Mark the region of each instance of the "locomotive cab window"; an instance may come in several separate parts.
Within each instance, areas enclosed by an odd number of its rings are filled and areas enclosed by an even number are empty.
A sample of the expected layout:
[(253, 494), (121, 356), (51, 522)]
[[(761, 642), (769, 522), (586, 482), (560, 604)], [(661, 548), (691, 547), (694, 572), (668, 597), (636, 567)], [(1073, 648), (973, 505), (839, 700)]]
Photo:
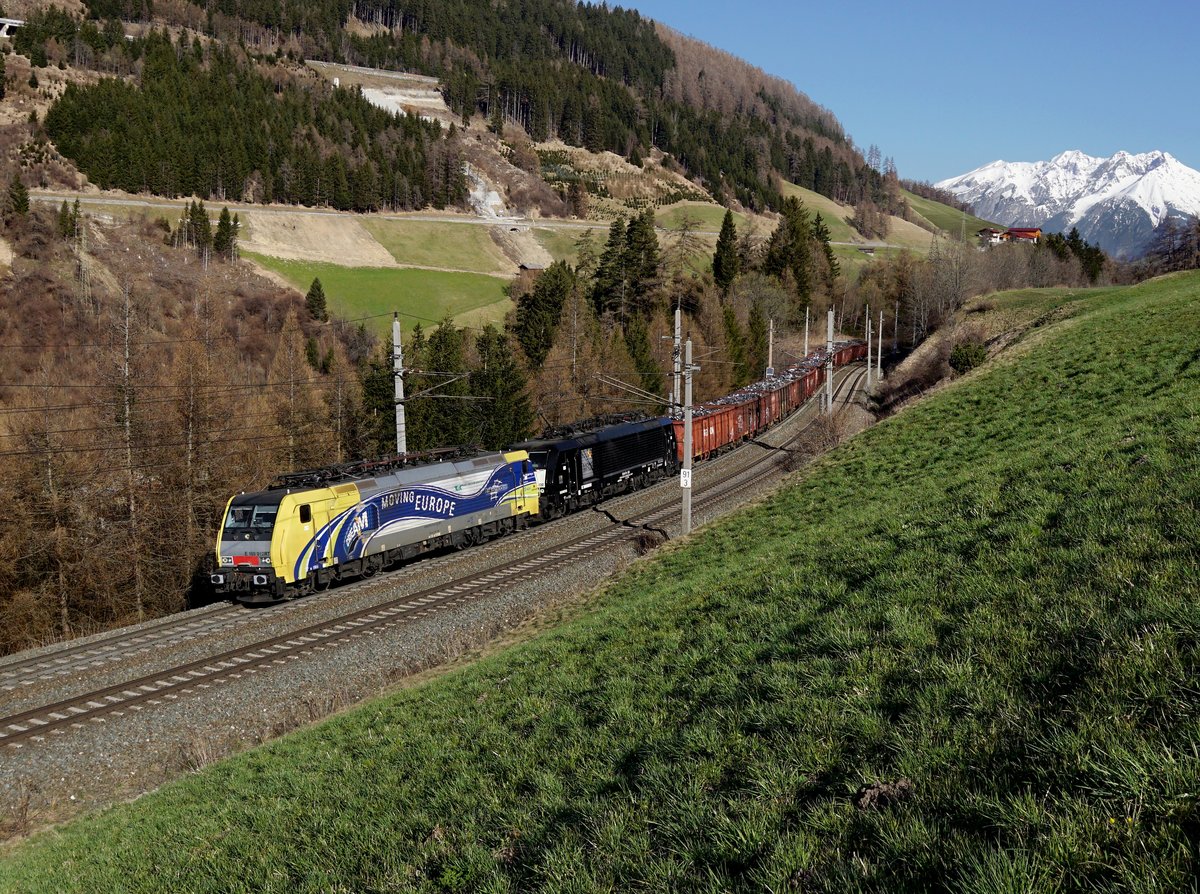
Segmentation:
[(302, 524), (309, 524), (312, 520), (312, 514), (310, 504), (302, 504), (299, 508), (299, 519)]
[(248, 504), (231, 506), (223, 528), (222, 540), (270, 540), (279, 506), (275, 504)]

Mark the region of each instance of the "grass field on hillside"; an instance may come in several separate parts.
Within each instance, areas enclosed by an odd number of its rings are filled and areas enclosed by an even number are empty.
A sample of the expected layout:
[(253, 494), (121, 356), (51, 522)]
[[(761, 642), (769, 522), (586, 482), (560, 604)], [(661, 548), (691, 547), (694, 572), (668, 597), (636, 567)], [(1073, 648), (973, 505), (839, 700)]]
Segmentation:
[[(718, 234), (722, 225), (726, 209), (719, 205), (684, 202), (659, 210), (656, 214), (656, 226), (666, 229), (678, 229), (686, 215), (697, 221), (697, 229)], [(747, 216), (738, 212), (733, 212), (734, 225), (740, 232), (747, 224)]]
[(845, 221), (853, 215), (853, 208), (843, 206), (820, 194), (789, 183), (782, 183), (783, 196), (799, 197), (811, 214), (819, 213), (830, 232), (831, 240), (837, 242), (860, 242), (865, 240)]
[(283, 260), (244, 252), (245, 257), (282, 276), (302, 292), (307, 292), (314, 278), (320, 278), (327, 299), (330, 312), (346, 319), (375, 318), (367, 321), (367, 326), (380, 335), (390, 336), (392, 311), (400, 311), (404, 327), (411, 330), (418, 322), (425, 328), (440, 321), (448, 314), (465, 324), (480, 326), (490, 322), (501, 323), (511, 304), (504, 290), (509, 280), (487, 275), (399, 268), (352, 268), (329, 264)]
[(968, 319), (1026, 331), (1004, 355), (826, 455), (772, 499), (639, 563), (562, 629), (189, 777), (161, 791), (17, 847), (0, 866), (0, 890), (11, 891), (840, 892), (1174, 892), (1194, 889), (1200, 826), (1200, 420), (1200, 273), (1111, 291), (1023, 291)]
[(376, 218), (370, 216), (359, 218), (367, 231), (401, 264), (485, 273), (511, 272), (515, 266), (496, 245), (489, 234), (489, 227), (455, 222), (438, 222)]
[[(578, 254), (576, 243), (586, 229), (540, 227), (534, 226), (530, 231), (539, 244), (549, 252), (556, 261), (563, 260), (573, 266), (578, 263)], [(599, 251), (607, 234), (607, 226), (597, 223), (592, 229), (594, 243)]]
[(976, 232), (985, 227), (1004, 229), (1002, 225), (989, 222), (970, 214), (964, 216), (960, 211), (938, 202), (918, 196), (904, 189), (903, 193), (913, 210), (940, 229), (957, 239), (964, 231), (968, 242), (973, 242)]

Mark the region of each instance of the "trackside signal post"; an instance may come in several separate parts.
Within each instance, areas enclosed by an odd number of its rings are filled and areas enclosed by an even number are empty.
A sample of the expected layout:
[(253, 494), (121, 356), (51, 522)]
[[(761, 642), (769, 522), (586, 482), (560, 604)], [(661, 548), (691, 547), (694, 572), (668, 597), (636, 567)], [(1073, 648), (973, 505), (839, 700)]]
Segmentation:
[(832, 307), (828, 312), (827, 319), (827, 349), (825, 366), (826, 366), (825, 410), (827, 415), (833, 415), (833, 378), (834, 368), (833, 347), (834, 325), (834, 311)]
[(774, 327), (774, 321), (772, 317), (769, 322), (768, 349), (768, 361), (765, 374), (768, 379), (774, 376), (775, 372), (774, 368), (773, 357)]
[(681, 357), (681, 308), (677, 305), (674, 316), (673, 351), (673, 399), (671, 409), (671, 414), (673, 417), (680, 407)]
[(407, 453), (406, 444), (406, 426), (404, 402), (403, 364), (401, 330), (398, 318), (398, 312), (394, 312), (394, 317), (392, 330), (393, 342), (395, 413), (397, 454), (403, 455)]
[(683, 461), (680, 473), (680, 483), (682, 494), (682, 513), (681, 534), (685, 536), (689, 534), (691, 529), (692, 499), (693, 414), (692, 395), (692, 374), (698, 368), (692, 365), (692, 341), (688, 337), (685, 348), (684, 379), (684, 438)]
[[(878, 360), (877, 367), (877, 382), (881, 382), (883, 377), (882, 374), (882, 345), (884, 326), (884, 317), (882, 309), (879, 315), (879, 325), (877, 341), (877, 356)], [(870, 358), (868, 354), (868, 367), (870, 364)]]
[(866, 348), (867, 363), (866, 378), (866, 386), (869, 391), (872, 378), (872, 366), (871, 362), (872, 350), (872, 323), (870, 313), (869, 303), (866, 307), (865, 326)]

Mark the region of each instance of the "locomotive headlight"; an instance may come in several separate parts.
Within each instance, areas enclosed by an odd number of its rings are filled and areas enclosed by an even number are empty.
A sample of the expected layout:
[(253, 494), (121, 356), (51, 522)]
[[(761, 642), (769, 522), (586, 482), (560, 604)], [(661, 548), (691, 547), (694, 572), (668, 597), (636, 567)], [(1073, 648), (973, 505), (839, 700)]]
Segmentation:
[(262, 556), (260, 559), (260, 563), (264, 565), (271, 565), (271, 560), (269, 556)]
[(230, 566), (233, 564), (233, 560), (232, 556), (221, 556), (221, 566)]

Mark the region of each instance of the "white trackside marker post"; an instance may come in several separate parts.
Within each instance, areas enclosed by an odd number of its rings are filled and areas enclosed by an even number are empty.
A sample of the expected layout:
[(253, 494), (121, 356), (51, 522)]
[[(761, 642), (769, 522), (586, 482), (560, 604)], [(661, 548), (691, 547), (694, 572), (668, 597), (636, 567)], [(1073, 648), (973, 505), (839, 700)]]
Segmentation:
[(673, 400), (671, 410), (672, 418), (677, 413), (681, 405), (680, 401), (681, 369), (681, 308), (677, 306), (675, 310), (674, 319), (673, 350)]
[[(877, 356), (878, 360), (877, 367), (877, 381), (882, 381), (882, 344), (884, 328), (884, 321), (883, 312), (881, 309), (879, 317), (879, 325), (877, 341)], [(870, 358), (868, 354), (868, 366), (870, 362)]]
[(682, 492), (682, 535), (689, 535), (691, 528), (692, 489), (693, 421), (692, 390), (692, 343), (689, 337), (686, 342), (684, 372), (684, 439), (683, 462), (681, 470), (680, 484)]
[(826, 386), (825, 390), (826, 398), (826, 415), (833, 415), (833, 385), (834, 363), (833, 351), (834, 337), (834, 311), (832, 307), (828, 312), (827, 319), (827, 337), (826, 372)]
[(773, 318), (769, 322), (768, 347), (768, 361), (765, 375), (768, 379), (774, 376), (773, 352), (774, 330), (774, 323)]
[(805, 307), (805, 327), (804, 346), (803, 353), (806, 358), (809, 352), (809, 308)]
[(867, 365), (866, 376), (866, 388), (869, 390), (871, 386), (871, 374), (872, 370), (871, 359), (872, 333), (869, 303), (866, 307), (865, 329)]
[(393, 341), (395, 416), (397, 453), (401, 455), (406, 454), (406, 425), (404, 401), (403, 364), (401, 332), (400, 324), (398, 320), (398, 312), (394, 312), (394, 317), (392, 331)]

